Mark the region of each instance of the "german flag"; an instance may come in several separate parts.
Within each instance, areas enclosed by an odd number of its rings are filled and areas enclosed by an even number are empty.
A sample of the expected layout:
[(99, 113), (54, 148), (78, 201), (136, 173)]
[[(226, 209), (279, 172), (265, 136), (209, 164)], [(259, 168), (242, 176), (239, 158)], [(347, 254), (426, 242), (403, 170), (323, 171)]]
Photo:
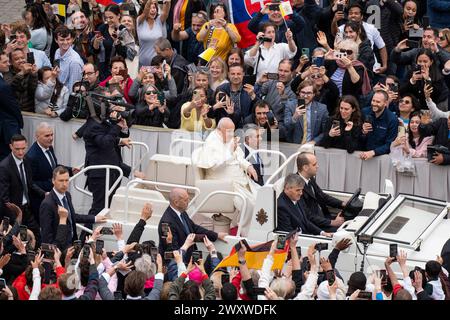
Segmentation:
[[(247, 247), (245, 258), (249, 269), (261, 269), (263, 264), (264, 259), (266, 258), (270, 251), (272, 244), (274, 240), (256, 245)], [(285, 248), (282, 250), (276, 250), (274, 254), (274, 262), (271, 270), (282, 269), (285, 261), (287, 257), (289, 249), (289, 241), (286, 241)], [(214, 271), (220, 268), (225, 267), (239, 267), (238, 259), (238, 255), (235, 247), (233, 247), (229, 255), (222, 260), (215, 269)]]

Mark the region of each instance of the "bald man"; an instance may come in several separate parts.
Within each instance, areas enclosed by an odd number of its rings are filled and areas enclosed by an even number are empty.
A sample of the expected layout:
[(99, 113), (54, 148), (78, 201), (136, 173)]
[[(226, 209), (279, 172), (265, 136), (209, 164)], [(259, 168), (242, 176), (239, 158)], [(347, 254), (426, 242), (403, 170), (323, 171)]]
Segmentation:
[[(192, 159), (194, 164), (201, 168), (206, 169), (205, 179), (218, 180), (232, 180), (234, 191), (243, 195), (247, 200), (247, 207), (243, 222), (241, 226), (241, 235), (246, 236), (250, 226), (252, 213), (255, 201), (256, 190), (260, 187), (252, 180), (258, 180), (258, 176), (256, 170), (250, 162), (245, 160), (244, 153), (241, 148), (238, 148), (239, 142), (239, 138), (234, 136), (235, 125), (230, 118), (222, 118), (219, 122), (217, 127), (207, 138), (204, 145), (193, 152)], [(233, 218), (232, 227), (237, 226), (242, 213), (240, 213)], [(234, 203), (237, 209), (241, 209), (241, 199), (235, 196)]]
[[(209, 240), (214, 242), (218, 239), (225, 241), (226, 233), (218, 233), (206, 229), (194, 223), (190, 218), (186, 212), (189, 202), (189, 197), (186, 190), (178, 188), (171, 189), (169, 196), (169, 206), (166, 210), (161, 218), (158, 226), (159, 240), (159, 250), (162, 256), (164, 252), (169, 251), (177, 250), (181, 248), (185, 242), (189, 234), (202, 234), (207, 236)], [(162, 231), (162, 223), (168, 223), (173, 238), (171, 246), (168, 246)], [(185, 262), (189, 262), (193, 251), (198, 249), (195, 244), (189, 247), (183, 256)]]
[[(52, 179), (53, 173), (53, 169), (59, 165), (53, 147), (54, 134), (53, 129), (47, 122), (42, 122), (36, 127), (35, 136), (36, 140), (30, 148), (25, 157), (31, 162), (32, 175), (34, 183), (46, 192), (50, 192), (53, 187)], [(42, 199), (31, 199), (33, 216), (39, 221), (39, 209)], [(71, 175), (75, 174), (81, 170), (77, 168), (66, 167)]]

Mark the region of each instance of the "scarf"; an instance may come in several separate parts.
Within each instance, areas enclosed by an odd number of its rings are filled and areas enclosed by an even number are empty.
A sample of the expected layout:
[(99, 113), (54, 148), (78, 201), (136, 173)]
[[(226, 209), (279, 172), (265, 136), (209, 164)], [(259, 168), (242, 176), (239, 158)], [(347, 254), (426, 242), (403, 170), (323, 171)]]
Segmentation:
[[(367, 72), (367, 70), (363, 63), (358, 60), (353, 60), (352, 62), (352, 66), (356, 67), (357, 66), (362, 66), (364, 69), (362, 88), (361, 87), (362, 95), (364, 95), (364, 96), (370, 93), (371, 91), (371, 82)], [(340, 61), (338, 60), (336, 60), (337, 65), (341, 68), (346, 69), (345, 65)]]

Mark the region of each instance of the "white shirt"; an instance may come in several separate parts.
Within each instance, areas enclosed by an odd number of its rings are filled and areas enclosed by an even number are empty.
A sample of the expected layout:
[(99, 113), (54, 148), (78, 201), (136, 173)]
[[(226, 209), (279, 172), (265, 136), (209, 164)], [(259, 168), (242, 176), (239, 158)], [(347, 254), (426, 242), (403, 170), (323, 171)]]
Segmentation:
[(53, 190), (57, 196), (59, 201), (60, 201), (60, 203), (63, 207), (63, 202), (62, 200), (65, 196), (65, 194), (62, 194), (58, 192), (54, 187)]
[[(39, 144), (39, 142), (37, 142), (37, 144), (41, 149), (50, 165), (52, 168), (52, 163), (50, 158), (47, 152), (48, 149), (49, 151), (49, 148), (46, 149)], [(54, 161), (56, 162), (55, 158)]]
[[(374, 44), (378, 49), (381, 49), (385, 47), (385, 43), (381, 36), (380, 32), (376, 28), (374, 25), (364, 22), (363, 21), (363, 26), (369, 40), (370, 40), (373, 49)], [(343, 25), (339, 26), (338, 31), (342, 39), (344, 38), (344, 26), (346, 25)]]
[[(284, 59), (291, 59), (296, 55), (297, 49), (293, 52), (291, 52), (287, 43), (274, 43), (271, 47), (267, 48), (260, 44), (261, 54), (264, 59), (260, 59), (257, 71), (257, 80), (261, 78), (264, 73), (278, 73), (278, 68), (279, 62)], [(244, 58), (245, 64), (256, 68), (256, 64), (258, 60), (259, 52), (259, 48), (257, 54), (253, 57), (249, 54), (251, 50), (246, 52)]]
[(184, 227), (184, 223), (181, 217), (181, 212), (180, 212), (174, 208), (174, 207), (170, 205), (170, 206), (175, 213), (176, 213), (182, 224)]
[[(23, 160), (21, 160), (17, 158), (13, 155), (13, 158), (16, 164), (18, 172), (19, 172), (19, 176), (20, 178), (20, 173), (21, 171), (20, 166), (22, 162), (23, 164)], [(25, 194), (23, 191), (22, 204), (23, 205), (27, 204), (27, 200), (25, 196)], [(25, 169), (23, 165), (23, 169), (25, 184), (27, 184), (27, 179)]]
[(308, 179), (303, 176), (299, 173), (299, 175), (305, 182), (305, 184), (309, 184), (310, 179)]

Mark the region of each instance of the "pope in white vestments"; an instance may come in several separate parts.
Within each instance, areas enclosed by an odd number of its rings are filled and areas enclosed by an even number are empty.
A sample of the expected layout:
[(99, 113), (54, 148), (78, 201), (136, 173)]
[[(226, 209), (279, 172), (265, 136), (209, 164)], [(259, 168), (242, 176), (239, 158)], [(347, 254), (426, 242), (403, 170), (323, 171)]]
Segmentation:
[[(251, 163), (245, 160), (244, 153), (238, 146), (238, 139), (234, 137), (234, 125), (230, 118), (222, 118), (217, 127), (207, 138), (204, 145), (200, 148), (194, 151), (192, 157), (193, 162), (197, 167), (205, 169), (205, 179), (218, 180), (232, 180), (234, 191), (243, 195), (247, 201), (247, 207), (241, 227), (241, 236), (247, 235), (250, 226), (256, 195), (256, 191), (259, 187), (249, 176), (249, 175), (257, 178), (257, 174)], [(242, 206), (240, 197), (234, 197), (234, 206), (239, 209)], [(235, 216), (232, 222), (232, 226), (237, 226), (241, 213), (240, 211), (239, 215)]]

